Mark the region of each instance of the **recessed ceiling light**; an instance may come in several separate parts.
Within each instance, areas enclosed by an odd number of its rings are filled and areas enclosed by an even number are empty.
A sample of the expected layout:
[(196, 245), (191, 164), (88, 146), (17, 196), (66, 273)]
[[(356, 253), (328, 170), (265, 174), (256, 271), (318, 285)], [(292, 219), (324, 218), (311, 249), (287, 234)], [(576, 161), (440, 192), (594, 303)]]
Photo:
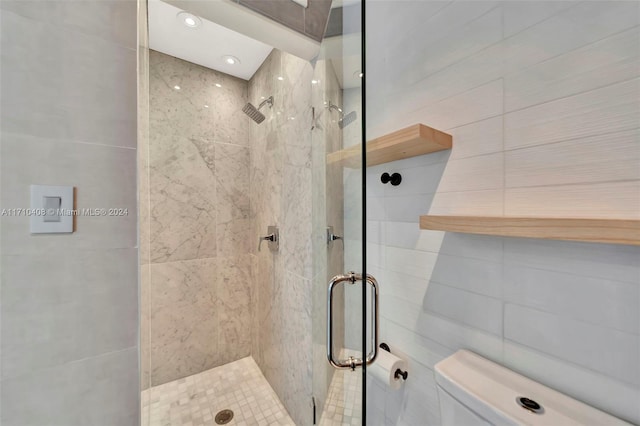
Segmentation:
[(355, 77), (362, 78), (364, 74), (359, 70), (358, 70), (353, 73), (354, 78)]
[(282, 81), (285, 79), (281, 76), (279, 76), (278, 75), (277, 80)]
[(209, 108), (209, 105), (206, 105), (205, 103), (204, 108)]
[(174, 88), (175, 90), (179, 90), (182, 88), (178, 85), (175, 85)]
[(221, 84), (217, 83), (215, 83), (215, 86), (219, 88), (223, 87), (222, 86)]
[(196, 16), (184, 11), (177, 13), (177, 17), (180, 22), (181, 22), (186, 26), (190, 28), (195, 28), (200, 26), (202, 22), (200, 18), (196, 17)]
[(230, 55), (224, 55), (223, 57), (222, 55), (222, 60), (227, 64), (232, 65), (239, 64), (240, 62), (240, 61), (237, 57)]
[(310, 83), (314, 84), (314, 85), (319, 83), (319, 80), (314, 80), (316, 79), (310, 81), (312, 82)]

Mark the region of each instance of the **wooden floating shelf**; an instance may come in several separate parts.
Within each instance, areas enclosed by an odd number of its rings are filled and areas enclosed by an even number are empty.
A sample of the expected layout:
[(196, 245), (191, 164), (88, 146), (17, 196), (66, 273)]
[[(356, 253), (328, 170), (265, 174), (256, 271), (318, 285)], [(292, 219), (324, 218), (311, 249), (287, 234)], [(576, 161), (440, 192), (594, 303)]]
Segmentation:
[[(452, 136), (448, 134), (422, 124), (416, 124), (370, 141), (366, 143), (367, 153), (367, 166), (372, 166), (398, 160), (431, 153), (452, 148)], [(360, 167), (362, 155), (360, 145), (327, 154), (327, 164), (340, 164), (344, 167), (356, 168)]]
[(640, 245), (640, 220), (608, 219), (551, 218), (535, 217), (492, 217), (470, 216), (442, 216), (426, 215), (420, 217), (420, 228), (424, 229), (487, 235), (574, 241), (632, 245)]

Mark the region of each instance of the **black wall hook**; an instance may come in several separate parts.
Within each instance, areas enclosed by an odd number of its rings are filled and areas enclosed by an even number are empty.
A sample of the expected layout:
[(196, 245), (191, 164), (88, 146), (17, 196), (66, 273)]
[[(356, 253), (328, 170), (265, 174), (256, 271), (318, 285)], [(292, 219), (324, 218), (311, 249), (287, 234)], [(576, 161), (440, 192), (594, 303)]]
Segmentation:
[(402, 178), (401, 174), (397, 173), (390, 174), (386, 172), (381, 175), (381, 183), (386, 184), (390, 182), (392, 186), (398, 186), (402, 182)]

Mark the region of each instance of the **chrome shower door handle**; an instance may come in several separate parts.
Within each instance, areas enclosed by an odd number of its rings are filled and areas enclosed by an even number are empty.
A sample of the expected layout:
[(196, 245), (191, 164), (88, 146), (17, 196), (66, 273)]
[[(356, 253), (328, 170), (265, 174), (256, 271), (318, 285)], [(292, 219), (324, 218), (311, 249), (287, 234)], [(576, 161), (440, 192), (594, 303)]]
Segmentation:
[(352, 284), (363, 279), (362, 275), (350, 272), (347, 274), (334, 276), (328, 285), (327, 318), (327, 355), (329, 363), (334, 367), (338, 369), (349, 369), (354, 370), (366, 363), (368, 365), (375, 361), (378, 353), (379, 331), (379, 288), (377, 280), (372, 275), (367, 275), (365, 279), (366, 283), (372, 286), (373, 293), (372, 302), (372, 307), (371, 330), (372, 348), (365, 358), (356, 358), (351, 356), (347, 359), (343, 360), (337, 360), (334, 358), (333, 337), (333, 290), (340, 284), (345, 283)]

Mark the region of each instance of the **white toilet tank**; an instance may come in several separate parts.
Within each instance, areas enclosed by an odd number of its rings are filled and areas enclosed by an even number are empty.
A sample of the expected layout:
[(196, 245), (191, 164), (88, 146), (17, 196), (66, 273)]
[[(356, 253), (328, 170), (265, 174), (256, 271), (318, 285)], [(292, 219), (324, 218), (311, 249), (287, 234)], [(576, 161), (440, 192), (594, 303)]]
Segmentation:
[(559, 426), (570, 425), (609, 426), (630, 424), (549, 388), (467, 350), (461, 350), (435, 365), (435, 372), (443, 426), (502, 425), (530, 425)]

